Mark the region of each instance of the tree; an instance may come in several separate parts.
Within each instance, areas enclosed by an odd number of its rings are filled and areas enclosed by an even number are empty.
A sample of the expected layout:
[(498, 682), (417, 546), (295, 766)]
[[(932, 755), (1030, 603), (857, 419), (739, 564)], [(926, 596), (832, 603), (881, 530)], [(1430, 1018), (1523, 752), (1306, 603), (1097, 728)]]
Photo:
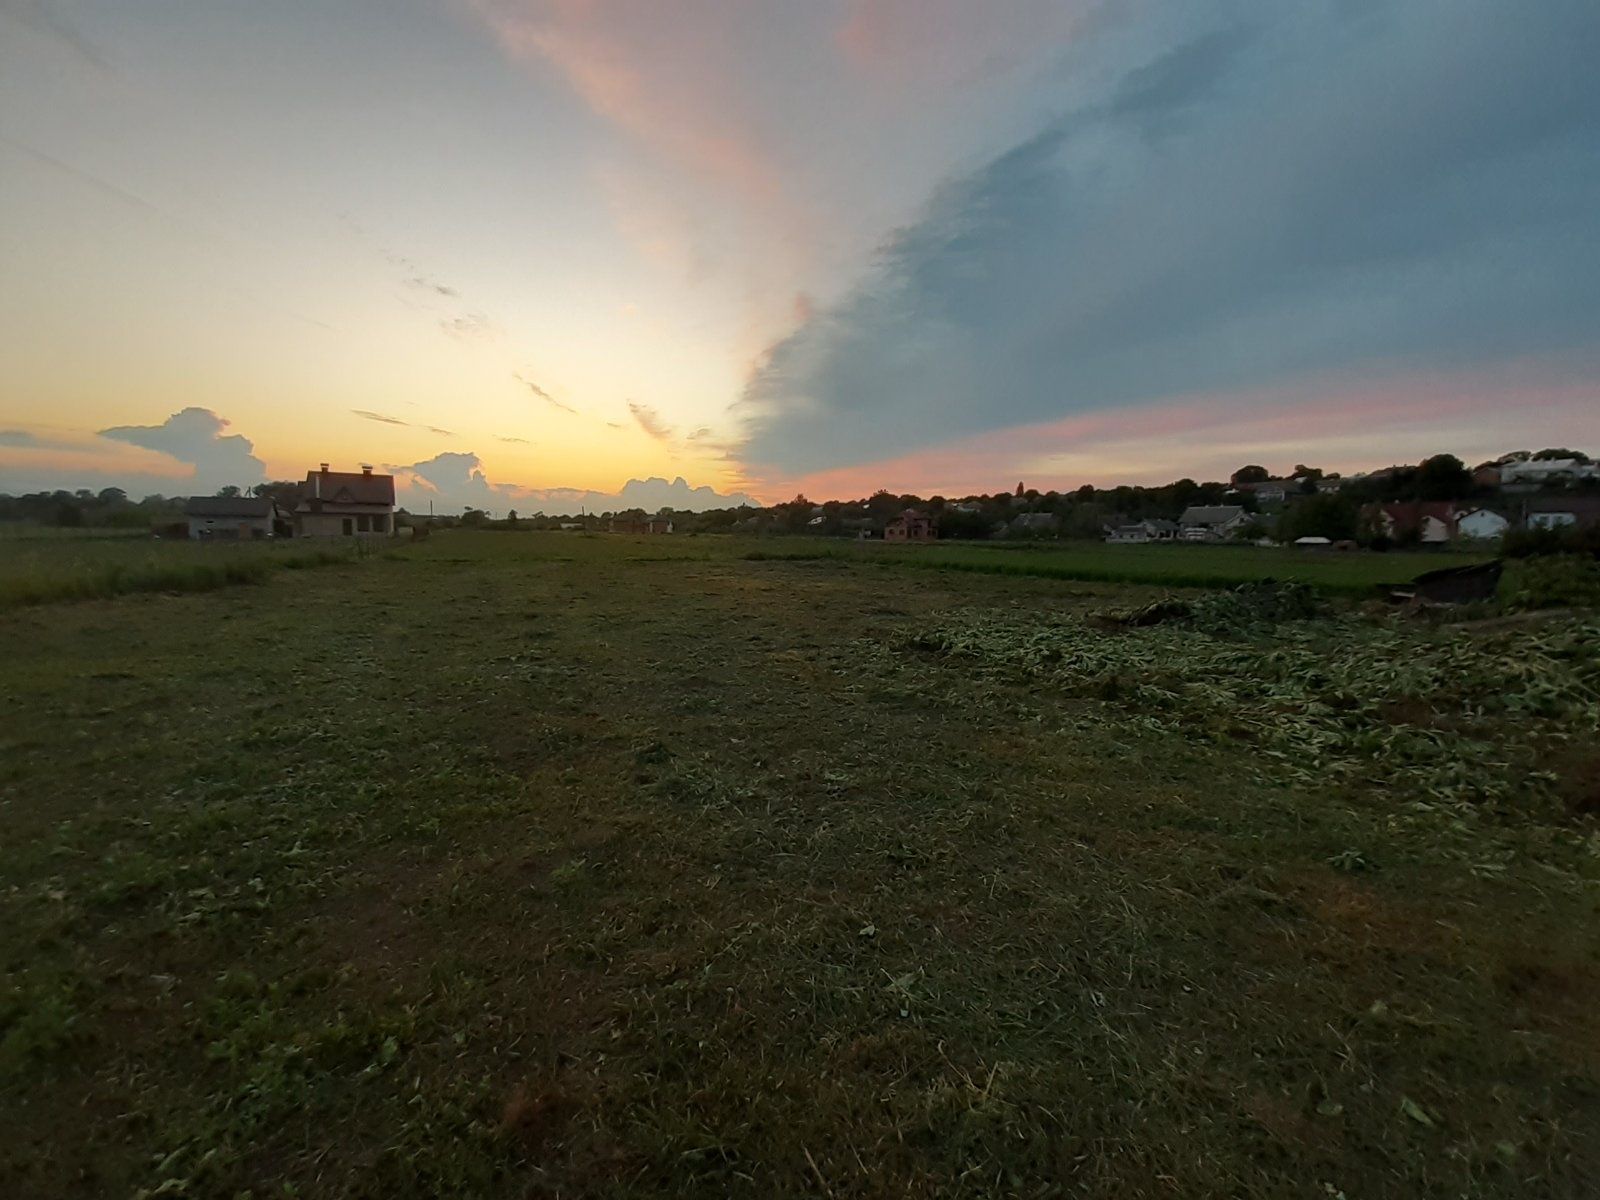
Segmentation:
[(1538, 451), (1531, 456), (1536, 461), (1572, 459), (1579, 464), (1587, 464), (1592, 461), (1589, 455), (1582, 452), (1566, 448), (1549, 448)]
[(1257, 464), (1249, 464), (1235, 471), (1231, 477), (1232, 484), (1236, 486), (1243, 484), (1265, 482), (1271, 478), (1270, 474), (1265, 467)]
[(1280, 517), (1279, 528), (1282, 540), (1293, 541), (1303, 537), (1324, 537), (1334, 540), (1354, 539), (1357, 535), (1360, 519), (1359, 510), (1353, 501), (1339, 494), (1330, 493), (1311, 496), (1297, 502)]
[(227, 485), (218, 489), (217, 496), (224, 498), (238, 498), (241, 494), (241, 489), (235, 485)]
[(1474, 487), (1472, 476), (1460, 459), (1451, 454), (1439, 454), (1424, 460), (1417, 469), (1416, 483), (1419, 498), (1426, 500), (1450, 500), (1463, 498), (1471, 493)]
[(98, 494), (97, 499), (100, 504), (108, 506), (118, 506), (127, 502), (127, 496), (125, 490), (115, 487), (108, 487), (101, 490)]
[(1305, 478), (1314, 480), (1323, 478), (1325, 473), (1322, 469), (1310, 467), (1303, 464), (1296, 464), (1292, 473), (1292, 477), (1299, 478)]

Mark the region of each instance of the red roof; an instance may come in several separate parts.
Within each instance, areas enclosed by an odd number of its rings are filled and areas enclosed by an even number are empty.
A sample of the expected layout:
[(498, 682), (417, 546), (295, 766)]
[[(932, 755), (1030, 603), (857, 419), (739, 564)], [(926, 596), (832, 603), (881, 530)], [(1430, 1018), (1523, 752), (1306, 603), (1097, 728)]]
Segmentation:
[(1452, 531), (1462, 510), (1454, 501), (1405, 501), (1384, 503), (1380, 506), (1399, 530), (1420, 527), (1426, 517), (1434, 517)]
[(303, 510), (314, 501), (337, 504), (354, 504), (393, 507), (395, 503), (394, 476), (359, 472), (339, 472), (322, 470), (309, 472), (302, 487), (299, 507)]

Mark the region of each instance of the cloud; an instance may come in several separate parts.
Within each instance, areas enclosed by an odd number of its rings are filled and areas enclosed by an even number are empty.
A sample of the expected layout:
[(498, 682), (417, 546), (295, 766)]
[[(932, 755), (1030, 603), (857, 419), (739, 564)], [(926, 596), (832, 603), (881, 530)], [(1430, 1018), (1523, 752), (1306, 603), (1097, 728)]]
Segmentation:
[(0, 16), (8, 17), (36, 34), (53, 40), (68, 49), (85, 62), (105, 73), (116, 73), (98, 47), (45, 0), (0, 0)]
[(443, 428), (432, 426), (424, 426), (427, 430), (436, 434), (449, 437), (456, 436), (454, 432)]
[(537, 397), (545, 401), (553, 407), (570, 414), (577, 415), (576, 409), (556, 399), (547, 391), (536, 383), (519, 374), (512, 376)]
[(358, 410), (352, 409), (352, 413), (367, 420), (399, 426), (408, 426), (409, 423), (394, 417), (366, 410)]
[(751, 497), (739, 493), (721, 494), (708, 486), (692, 487), (681, 476), (670, 482), (663, 479), (630, 480), (615, 494), (575, 488), (538, 488), (491, 482), (480, 458), (474, 453), (446, 452), (416, 463), (388, 468), (395, 473), (399, 503), (412, 511), (426, 511), (431, 505), (437, 513), (454, 513), (472, 507), (500, 514), (514, 507), (525, 513), (541, 510), (551, 515), (618, 510), (639, 507), (655, 512), (663, 507), (694, 511), (756, 503)]
[(416, 275), (404, 280), (407, 286), (445, 297), (458, 297), (460, 293), (457, 289), (422, 275)]
[(266, 480), (264, 464), (253, 454), (253, 443), (242, 435), (221, 433), (230, 423), (209, 409), (188, 406), (156, 426), (118, 426), (97, 431), (99, 436), (161, 453), (192, 467), (192, 483), (200, 490), (211, 490), (224, 485), (250, 486)]
[(460, 316), (444, 318), (439, 321), (440, 328), (449, 335), (460, 340), (471, 341), (493, 340), (502, 334), (500, 326), (483, 313), (476, 312)]
[(1568, 0), (1512, 9), (1491, 0), (1388, 6), (1334, 0), (1251, 9), (1251, 26), (1238, 26), (1229, 5), (1166, 2), (1128, 10), (1124, 23), (1080, 37), (1071, 50), (1083, 80), (1074, 103), (1027, 138), (934, 194), (917, 220), (894, 236), (855, 290), (773, 346), (743, 393), (747, 462), (768, 478), (892, 456), (966, 435), (1206, 392), (1225, 405), (1228, 393), (1287, 386), (1322, 373), (1459, 369), (1531, 357), (1600, 365), (1600, 86), (1600, 5)]
[(628, 401), (628, 408), (639, 426), (650, 438), (663, 443), (670, 443), (675, 435), (674, 429), (663, 421), (653, 407), (638, 402)]
[(526, 444), (531, 444), (528, 439), (518, 437), (499, 435), (496, 440), (507, 443)]
[(35, 435), (27, 431), (13, 429), (11, 430), (0, 430), (0, 446), (6, 446), (24, 448), (37, 448), (46, 444)]

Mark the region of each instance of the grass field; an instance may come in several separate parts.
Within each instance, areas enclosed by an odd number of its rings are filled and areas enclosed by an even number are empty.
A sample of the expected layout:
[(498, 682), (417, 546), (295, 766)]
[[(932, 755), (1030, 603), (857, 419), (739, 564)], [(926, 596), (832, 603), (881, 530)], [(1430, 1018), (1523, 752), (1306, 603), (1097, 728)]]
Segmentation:
[(235, 584), (261, 583), (276, 571), (348, 563), (367, 546), (284, 542), (226, 542), (206, 544), (184, 540), (157, 540), (146, 536), (48, 537), (9, 540), (0, 549), (0, 608), (111, 596), (135, 592), (206, 591)]
[(1168, 586), (1219, 587), (1268, 577), (1306, 583), (1333, 594), (1365, 594), (1382, 584), (1404, 582), (1427, 570), (1485, 560), (1488, 555), (1453, 552), (1350, 553), (1227, 545), (1183, 544), (1110, 545), (1098, 542), (1034, 543), (937, 543), (929, 545), (895, 545), (843, 542), (837, 539), (776, 539), (746, 554), (756, 560), (824, 557), (894, 566), (1102, 582), (1144, 583)]
[[(264, 575), (257, 586), (37, 604), (0, 612), (0, 963), (0, 1194), (20, 1196), (1589, 1197), (1600, 1174), (1600, 625), (1569, 615), (1441, 628), (1341, 615), (1224, 638), (1170, 626), (1110, 633), (1083, 619), (1162, 594), (1149, 586), (967, 570), (889, 571), (912, 556), (1092, 568), (1072, 551), (810, 546), (787, 542), (449, 532), (338, 568)], [(1258, 552), (1182, 548), (1176, 553), (1243, 572)], [(1391, 574), (1398, 555), (1314, 567)], [(1141, 566), (1158, 561), (1139, 548), (1102, 548)]]

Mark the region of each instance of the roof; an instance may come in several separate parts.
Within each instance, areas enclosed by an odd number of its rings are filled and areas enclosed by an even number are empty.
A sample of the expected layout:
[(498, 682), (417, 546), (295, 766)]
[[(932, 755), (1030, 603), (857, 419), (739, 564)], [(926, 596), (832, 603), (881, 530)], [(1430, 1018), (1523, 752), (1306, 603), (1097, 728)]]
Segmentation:
[(909, 508), (898, 514), (894, 521), (906, 521), (925, 520), (929, 519), (927, 514), (915, 508)]
[(356, 504), (392, 507), (395, 503), (394, 476), (357, 472), (310, 471), (301, 487), (300, 511), (309, 511), (315, 501), (338, 504)]
[(270, 497), (246, 497), (196, 496), (186, 499), (183, 512), (185, 516), (203, 518), (240, 518), (259, 519), (272, 517), (274, 510), (274, 503)]
[(1382, 503), (1381, 508), (1397, 526), (1406, 527), (1421, 524), (1424, 519), (1431, 517), (1448, 525), (1453, 524), (1461, 514), (1460, 506), (1451, 501), (1401, 501)]
[(1158, 518), (1144, 521), (1142, 524), (1149, 530), (1169, 532), (1174, 531), (1178, 528), (1177, 522)]
[(1184, 510), (1179, 523), (1187, 526), (1223, 524), (1245, 514), (1241, 506), (1192, 506)]

